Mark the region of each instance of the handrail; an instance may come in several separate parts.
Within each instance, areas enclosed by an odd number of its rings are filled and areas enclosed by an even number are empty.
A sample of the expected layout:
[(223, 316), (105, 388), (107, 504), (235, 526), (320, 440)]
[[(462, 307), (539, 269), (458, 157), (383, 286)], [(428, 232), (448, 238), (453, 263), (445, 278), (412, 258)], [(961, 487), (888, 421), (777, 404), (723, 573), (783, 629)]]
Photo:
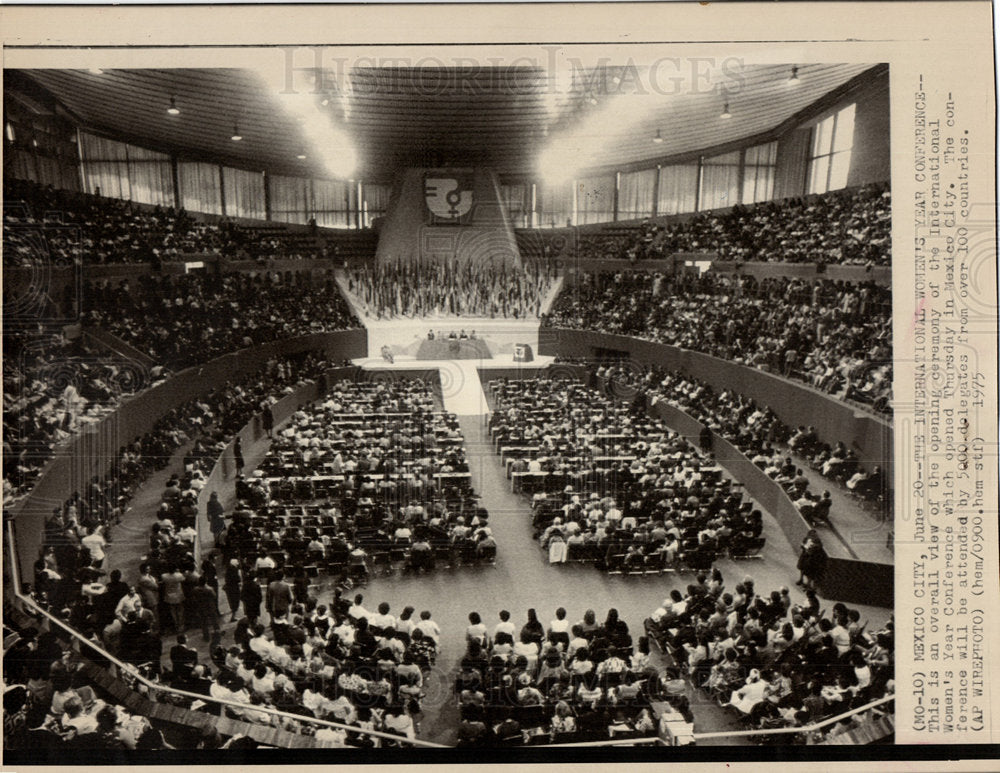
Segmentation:
[[(13, 573), (14, 595), (37, 614), (41, 615), (121, 669), (151, 690), (245, 710), (247, 704), (190, 692), (155, 683), (143, 676), (132, 666), (121, 661), (94, 643), (83, 638), (81, 634), (42, 608), (32, 599), (23, 594), (18, 577)], [(691, 737), (696, 741), (705, 739), (740, 736), (753, 737), (771, 735), (811, 733), (855, 715), (895, 700), (895, 695), (888, 695), (841, 714), (807, 726), (756, 730), (693, 733)], [(262, 706), (254, 706), (253, 711), (286, 718), (296, 722), (320, 725), (350, 732), (373, 736), (418, 747), (431, 748), (452, 748), (445, 745), (357, 727), (322, 719), (306, 717)], [(637, 745), (662, 743), (662, 738), (654, 737), (550, 745), (554, 747), (589, 747)], [(17, 555), (12, 531), (8, 530), (8, 548), (12, 560)]]
[(661, 737), (657, 736), (646, 736), (637, 738), (602, 741), (552, 744), (547, 744), (546, 748), (600, 747), (632, 746), (641, 745), (667, 745)]
[(878, 706), (895, 700), (896, 695), (892, 694), (875, 700), (844, 713), (807, 726), (758, 730), (726, 731), (703, 733), (695, 733), (691, 736), (696, 740), (711, 738), (741, 736), (752, 736), (811, 733), (841, 721), (849, 717), (869, 710)]
[[(14, 572), (13, 578), (14, 595), (35, 613), (43, 616), (80, 642), (99, 653), (101, 657), (109, 661), (144, 685), (150, 690), (227, 706), (243, 711), (251, 707), (253, 711), (292, 720), (298, 723), (320, 725), (350, 732), (373, 736), (418, 747), (435, 748), (450, 748), (443, 744), (420, 740), (375, 730), (365, 729), (332, 721), (308, 717), (263, 706), (253, 706), (235, 701), (208, 696), (158, 684), (141, 675), (134, 666), (123, 662), (92, 642), (86, 639), (78, 632), (42, 608), (31, 598), (23, 594), (19, 580)], [(12, 559), (16, 557), (16, 548), (12, 531), (8, 530), (8, 548)]]

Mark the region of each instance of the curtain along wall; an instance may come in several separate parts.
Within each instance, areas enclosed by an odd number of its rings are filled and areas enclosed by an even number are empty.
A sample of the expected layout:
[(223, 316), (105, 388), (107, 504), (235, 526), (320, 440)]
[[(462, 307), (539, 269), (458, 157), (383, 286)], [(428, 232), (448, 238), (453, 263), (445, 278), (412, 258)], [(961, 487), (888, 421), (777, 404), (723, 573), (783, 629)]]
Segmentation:
[(170, 206), (174, 204), (172, 166), (170, 156), (129, 144), (81, 132), (80, 139), (81, 167), (84, 192), (123, 199), (151, 205)]
[(501, 200), (513, 228), (531, 227), (531, 214), (530, 185), (517, 183), (519, 184), (504, 184), (500, 185)]
[[(850, 158), (854, 105), (848, 105), (812, 127), (796, 130), (780, 140), (675, 164), (585, 177), (559, 184), (512, 182), (501, 185), (502, 199), (514, 227), (564, 227), (678, 214), (756, 203), (803, 192), (792, 183), (808, 175), (811, 192), (844, 187)], [(182, 159), (174, 161), (169, 155), (85, 132), (79, 132), (80, 174), (83, 191), (152, 205), (171, 206), (177, 203), (189, 211), (307, 225), (314, 218), (317, 226), (331, 228), (367, 228), (388, 210), (391, 189), (388, 185), (277, 175)], [(65, 169), (55, 161), (9, 144), (5, 168), (11, 176), (72, 189)]]
[(629, 172), (620, 174), (619, 191), (618, 220), (640, 219), (653, 215), (657, 174), (658, 170), (654, 168), (635, 172)]
[(614, 221), (615, 216), (616, 176), (612, 174), (579, 179), (576, 184), (577, 194), (576, 224), (581, 225)]
[[(681, 163), (633, 171), (580, 178), (564, 187), (539, 185), (535, 219), (538, 227), (560, 227), (566, 224), (583, 225), (615, 221), (637, 220), (654, 216), (681, 214), (766, 201), (775, 197), (778, 171), (778, 140), (768, 143)], [(522, 222), (515, 217), (522, 213), (519, 196), (505, 192), (515, 186), (504, 186), (508, 211), (515, 223)], [(525, 196), (527, 212), (522, 220), (532, 222), (529, 189)], [(792, 157), (802, 173), (807, 158), (798, 154)]]

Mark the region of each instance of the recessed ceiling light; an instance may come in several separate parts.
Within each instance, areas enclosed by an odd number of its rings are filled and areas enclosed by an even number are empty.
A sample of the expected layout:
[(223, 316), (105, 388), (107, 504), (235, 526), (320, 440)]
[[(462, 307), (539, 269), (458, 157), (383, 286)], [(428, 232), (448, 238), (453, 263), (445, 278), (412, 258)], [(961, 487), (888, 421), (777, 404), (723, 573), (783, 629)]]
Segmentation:
[(298, 154), (297, 157), (297, 159), (301, 160), (305, 160), (307, 158), (306, 154)]

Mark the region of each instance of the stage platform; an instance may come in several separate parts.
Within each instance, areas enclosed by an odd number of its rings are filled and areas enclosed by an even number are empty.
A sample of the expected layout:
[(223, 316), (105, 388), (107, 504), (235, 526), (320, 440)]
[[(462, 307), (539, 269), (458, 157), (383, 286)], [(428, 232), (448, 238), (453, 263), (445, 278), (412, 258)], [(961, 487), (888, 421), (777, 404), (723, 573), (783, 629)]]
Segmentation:
[[(348, 288), (347, 278), (343, 270), (337, 270), (335, 277), (344, 297), (366, 328), (368, 340), (368, 358), (379, 358), (383, 347), (387, 348), (398, 361), (404, 357), (416, 357), (423, 345), (426, 351), (429, 331), (434, 333), (434, 343), (447, 339), (452, 332), (459, 336), (464, 331), (467, 335), (474, 334), (479, 346), (485, 345), (494, 359), (512, 355), (516, 344), (528, 344), (536, 354), (539, 348), (539, 336), (540, 320), (534, 317), (522, 319), (462, 316), (435, 314), (412, 318), (377, 319), (365, 313), (364, 305)], [(543, 314), (551, 308), (563, 284), (563, 276), (555, 279), (543, 300), (541, 310)]]
[[(390, 363), (381, 357), (358, 358), (351, 361), (355, 365), (367, 370), (410, 370), (431, 369), (446, 366), (457, 361), (453, 360), (419, 360), (412, 356), (402, 355), (394, 358), (394, 363)], [(474, 360), (461, 360), (468, 363), (480, 370), (526, 370), (543, 369), (552, 364), (556, 359), (552, 356), (536, 356), (532, 362), (515, 362), (511, 352), (488, 359)]]
[[(365, 320), (368, 340), (368, 358), (379, 357), (383, 347), (388, 347), (395, 358), (419, 356), (422, 348), (426, 351), (428, 343), (447, 346), (449, 334), (474, 333), (479, 346), (485, 346), (492, 358), (511, 357), (517, 344), (528, 344), (534, 352), (538, 352), (539, 320), (495, 320), (487, 318), (452, 318), (444, 320), (425, 318), (419, 319)], [(435, 338), (433, 342), (428, 342), (428, 332), (431, 328), (434, 332)], [(468, 361), (478, 361), (473, 358)]]

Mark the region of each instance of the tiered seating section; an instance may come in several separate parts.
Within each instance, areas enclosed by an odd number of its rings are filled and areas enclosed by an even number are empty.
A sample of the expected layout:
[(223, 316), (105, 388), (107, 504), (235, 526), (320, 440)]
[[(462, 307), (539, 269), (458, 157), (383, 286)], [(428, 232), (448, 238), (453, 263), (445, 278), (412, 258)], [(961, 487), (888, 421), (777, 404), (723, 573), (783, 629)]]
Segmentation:
[(3, 267), (160, 262), (185, 259), (191, 256), (220, 255), (235, 259), (287, 259), (369, 257), (375, 247), (371, 239), (335, 239), (292, 231), (281, 225), (250, 227), (225, 220), (213, 223), (196, 220), (182, 209), (137, 206), (128, 201), (43, 187), (28, 181), (4, 180), (4, 216)]
[(892, 376), (891, 289), (870, 283), (851, 284), (822, 280), (813, 282), (784, 278), (757, 279), (743, 276), (683, 273), (671, 276), (604, 272), (585, 276), (579, 284), (564, 287), (543, 324), (637, 337), (708, 354), (800, 380), (835, 396), (862, 402), (878, 412), (890, 413)]
[(762, 514), (752, 506), (709, 454), (699, 451), (674, 432), (633, 407), (614, 402), (598, 392), (572, 380), (533, 379), (513, 380), (500, 379), (489, 383), (494, 408), (489, 420), (493, 442), (508, 468), (514, 490), (532, 494), (533, 528), (551, 563), (574, 561), (590, 562), (610, 573), (653, 574), (688, 569), (708, 569), (721, 553), (740, 558), (757, 555), (764, 545)]
[(865, 468), (854, 452), (839, 441), (834, 446), (820, 441), (814, 427), (801, 426), (793, 430), (782, 422), (770, 407), (759, 407), (753, 400), (732, 391), (716, 392), (709, 384), (678, 373), (670, 373), (660, 368), (629, 363), (628, 366), (609, 364), (598, 367), (595, 372), (598, 377), (635, 388), (647, 394), (654, 404), (661, 400), (683, 411), (734, 444), (743, 454), (780, 483), (799, 508), (804, 517), (815, 525), (828, 524), (831, 501), (827, 492), (820, 494), (810, 490), (800, 468), (795, 465), (789, 452), (803, 458), (811, 468), (864, 502), (878, 503), (885, 511), (890, 503), (883, 471), (880, 466)]
[[(280, 496), (260, 503), (269, 514), (264, 529), (256, 529), (259, 511), (238, 511), (219, 543), (224, 570), (232, 560), (238, 563), (233, 615), (242, 604), (244, 613), (236, 632), (237, 647), (226, 652), (218, 646), (220, 577), (212, 556), (196, 565), (193, 555), (198, 495), (215, 460), (237, 431), (274, 395), (301, 378), (318, 376), (326, 366), (310, 358), (296, 366), (276, 362), (267, 372), (173, 411), (148, 435), (123, 452), (115, 471), (104, 481), (95, 480), (84, 496), (75, 494), (46, 522), (47, 546), (36, 566), (35, 600), (149, 678), (194, 692), (247, 704), (247, 710), (226, 710), (226, 719), (268, 725), (283, 732), (315, 736), (316, 744), (333, 747), (384, 742), (299, 721), (281, 720), (253, 708), (261, 705), (414, 738), (424, 673), (433, 664), (440, 632), (427, 611), (415, 617), (411, 608), (395, 620), (381, 604), (378, 611), (340, 602), (340, 589), (329, 609), (318, 605), (308, 586), (315, 572), (290, 572), (301, 560), (294, 543), (298, 531), (276, 534), (277, 525), (289, 525)], [(303, 533), (323, 545), (320, 556), (305, 542), (304, 554), (330, 568), (343, 536), (353, 540), (337, 578), (361, 580), (379, 567), (378, 559), (358, 562), (357, 545), (391, 545), (406, 552), (409, 566), (418, 572), (434, 567), (434, 555), (425, 565), (414, 550), (426, 535), (450, 528), (449, 559), (489, 563), (496, 557), (485, 510), (474, 506), (467, 472), (443, 470), (461, 450), (450, 418), (433, 412), (428, 387), (410, 382), (387, 386), (341, 382), (329, 395), (349, 417), (335, 433), (353, 439), (374, 423), (376, 414), (408, 435), (395, 458), (401, 465), (411, 453), (440, 453), (441, 465), (414, 473), (429, 492), (423, 500), (374, 496), (379, 506), (368, 509), (366, 474), (348, 475), (344, 498), (334, 500), (327, 489), (317, 524), (329, 531), (325, 519), (336, 501), (333, 536), (310, 532), (305, 508)], [(107, 572), (104, 551), (129, 497), (111, 501), (112, 492), (129, 492), (153, 470), (163, 466), (175, 448), (193, 438), (196, 442), (184, 457), (185, 472), (168, 480), (150, 539), (150, 549), (142, 559), (131, 590), (120, 569)], [(169, 649), (170, 669), (162, 666), (168, 632), (181, 635), (192, 627), (212, 638), (213, 660), (204, 663), (182, 639)], [(291, 593), (287, 614), (269, 610), (270, 628), (265, 630), (261, 599), (270, 583), (287, 577)], [(252, 499), (264, 493), (267, 480), (262, 474), (240, 488)], [(286, 440), (317, 428), (300, 411)], [(400, 506), (398, 519), (380, 526), (376, 519), (391, 502)], [(282, 564), (256, 548), (280, 539)], [(194, 710), (213, 711), (219, 705), (188, 700), (173, 704)], [(360, 442), (351, 445), (350, 467), (371, 448)], [(210, 737), (190, 743), (202, 749), (223, 745), (222, 738)], [(61, 735), (65, 735), (65, 721), (54, 714), (46, 720)], [(99, 747), (103, 740), (88, 734), (80, 748)], [(404, 523), (414, 526), (412, 542), (403, 536)], [(255, 603), (249, 587), (264, 583)], [(221, 589), (230, 594), (234, 586), (224, 579)], [(421, 428), (442, 439), (433, 443)]]
[[(894, 693), (894, 627), (891, 618), (882, 629), (873, 632), (858, 611), (836, 602), (829, 611), (822, 609), (815, 593), (807, 590), (805, 604), (793, 604), (788, 588), (776, 589), (768, 594), (760, 594), (749, 577), (727, 590), (721, 574), (714, 571), (711, 578), (701, 577), (683, 593), (675, 590), (643, 624), (647, 633), (676, 664), (674, 672), (739, 718), (749, 729), (808, 726)], [(850, 725), (861, 725), (892, 712), (892, 702), (858, 716)], [(759, 737), (770, 744), (805, 743), (806, 739), (780, 735)], [(809, 738), (810, 743), (822, 742), (822, 738)]]
[(322, 401), (297, 412), (275, 441), (255, 476), (239, 487), (240, 505), (228, 534), (226, 554), (248, 565), (265, 555), (279, 569), (287, 567), (314, 585), (320, 576), (353, 583), (399, 570), (419, 573), (446, 566), (494, 564), (497, 545), (488, 524), (488, 516), (471, 487), (469, 469), (456, 416), (435, 410), (435, 397), (423, 381), (337, 382)]
[(55, 448), (117, 407), (122, 398), (161, 382), (173, 370), (178, 370), (242, 348), (299, 335), (350, 329), (360, 325), (331, 276), (227, 274), (226, 275), (140, 276), (137, 288), (127, 283), (92, 282), (84, 285), (85, 323), (104, 328), (152, 359), (150, 364), (93, 348), (80, 336), (68, 342), (61, 327), (54, 325), (23, 326), (24, 320), (5, 319), (4, 346), (4, 502), (9, 503), (29, 490)]
[(659, 672), (649, 658), (649, 640), (644, 636), (634, 643), (626, 622), (612, 608), (602, 623), (590, 609), (581, 621), (571, 626), (564, 609), (559, 608), (548, 627), (543, 625), (532, 608), (519, 632), (506, 609), (500, 612), (497, 624), (490, 629), (477, 612), (470, 613), (466, 633), (467, 649), (454, 684), (461, 717), (457, 745), (465, 747), (539, 745), (634, 739), (652, 736), (670, 724), (690, 734), (692, 721), (686, 697), (659, 679)]
[(15, 497), (28, 491), (55, 450), (87, 426), (98, 421), (116, 408), (125, 396), (161, 382), (165, 375), (163, 368), (147, 368), (136, 362), (89, 347), (82, 339), (67, 341), (59, 330), (43, 327), (33, 330), (5, 330), (3, 338), (4, 356), (3, 378), (4, 392), (3, 432), (4, 436), (4, 503), (9, 505)]
[(585, 258), (642, 260), (666, 258), (677, 252), (705, 252), (718, 254), (721, 259), (740, 262), (761, 261), (798, 262), (850, 265), (891, 265), (891, 195), (887, 185), (869, 185), (805, 198), (787, 199), (751, 205), (740, 205), (724, 210), (707, 212), (665, 223), (647, 223), (631, 229), (609, 226), (598, 231), (582, 231), (579, 242), (579, 256)]
[(85, 323), (104, 328), (160, 363), (177, 370), (236, 350), (263, 343), (306, 334), (356, 328), (360, 324), (340, 292), (332, 276), (314, 277), (300, 271), (291, 276), (235, 273), (222, 276), (210, 274), (189, 274), (182, 276), (142, 276), (134, 290), (126, 284), (115, 286), (105, 282), (87, 289)]
[[(108, 591), (107, 564), (100, 566), (104, 574), (93, 570), (119, 523), (128, 524), (130, 502), (141, 484), (154, 472), (167, 466), (176, 450), (191, 442), (184, 458), (185, 472), (171, 479), (158, 512), (146, 562), (157, 569), (170, 561), (193, 570), (192, 546), (198, 494), (219, 455), (236, 433), (277, 393), (304, 380), (315, 378), (330, 366), (315, 356), (298, 356), (274, 363), (240, 381), (173, 409), (158, 421), (151, 431), (121, 449), (110, 471), (69, 496), (46, 521), (43, 554), (35, 565), (34, 600), (55, 613), (65, 612), (74, 627), (84, 635), (101, 637), (121, 596)], [(147, 607), (159, 612), (159, 589), (154, 592)]]

